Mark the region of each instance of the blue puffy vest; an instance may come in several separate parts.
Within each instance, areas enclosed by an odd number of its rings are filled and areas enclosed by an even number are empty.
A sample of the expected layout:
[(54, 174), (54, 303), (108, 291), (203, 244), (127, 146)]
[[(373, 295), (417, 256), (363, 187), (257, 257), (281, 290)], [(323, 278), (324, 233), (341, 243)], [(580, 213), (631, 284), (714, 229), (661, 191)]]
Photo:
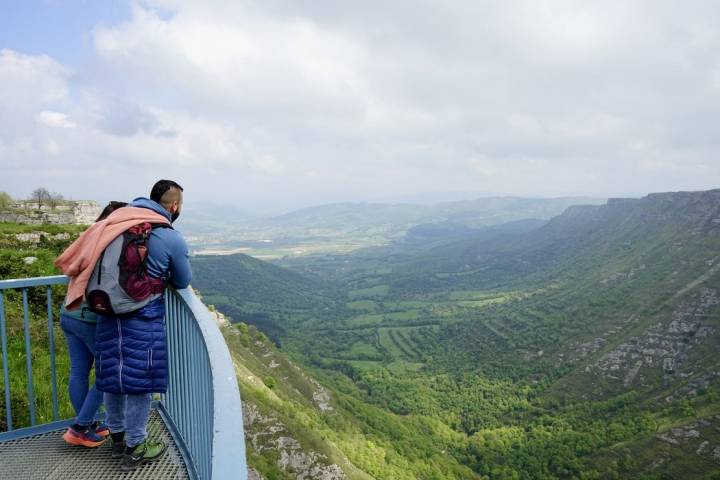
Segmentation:
[(165, 393), (167, 389), (167, 380), (168, 376), (165, 325), (165, 306), (163, 298), (159, 298), (131, 314), (111, 316), (98, 315), (96, 331), (96, 356), (95, 361), (96, 387), (103, 392), (119, 394)]

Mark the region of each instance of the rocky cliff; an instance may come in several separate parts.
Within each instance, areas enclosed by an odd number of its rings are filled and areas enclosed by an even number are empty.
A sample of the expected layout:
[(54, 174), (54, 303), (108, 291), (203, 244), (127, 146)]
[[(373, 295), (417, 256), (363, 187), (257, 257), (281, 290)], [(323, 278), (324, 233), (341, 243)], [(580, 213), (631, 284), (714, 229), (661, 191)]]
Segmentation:
[(40, 209), (33, 202), (27, 201), (16, 202), (9, 211), (4, 212), (0, 212), (0, 222), (38, 225), (41, 224), (72, 224), (87, 225), (93, 223), (101, 211), (100, 206), (94, 201), (80, 200), (82, 201), (68, 201), (53, 208), (43, 205)]

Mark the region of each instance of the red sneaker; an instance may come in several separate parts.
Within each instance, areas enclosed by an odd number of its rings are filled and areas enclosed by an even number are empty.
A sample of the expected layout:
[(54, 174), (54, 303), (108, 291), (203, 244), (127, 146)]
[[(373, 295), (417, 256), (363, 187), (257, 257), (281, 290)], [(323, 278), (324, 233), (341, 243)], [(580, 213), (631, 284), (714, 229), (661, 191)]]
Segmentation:
[(63, 439), (69, 444), (83, 446), (89, 448), (95, 448), (101, 445), (106, 441), (106, 437), (99, 436), (94, 432), (89, 429), (85, 432), (78, 431), (70, 426), (63, 436)]
[(110, 433), (109, 429), (105, 423), (96, 423), (98, 422), (91, 424), (91, 430), (95, 430), (93, 431), (99, 436), (104, 438), (110, 435)]

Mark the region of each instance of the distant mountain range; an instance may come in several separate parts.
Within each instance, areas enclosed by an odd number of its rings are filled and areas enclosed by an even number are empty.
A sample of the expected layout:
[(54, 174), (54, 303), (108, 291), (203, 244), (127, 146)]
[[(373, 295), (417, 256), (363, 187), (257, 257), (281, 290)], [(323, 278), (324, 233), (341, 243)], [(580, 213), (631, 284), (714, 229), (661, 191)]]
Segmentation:
[(514, 197), (490, 197), (479, 199), (432, 204), (340, 203), (310, 207), (273, 217), (253, 217), (233, 208), (219, 207), (204, 209), (189, 206), (183, 213), (181, 228), (187, 234), (193, 251), (226, 249), (230, 250), (246, 246), (251, 253), (263, 256), (270, 250), (282, 249), (275, 256), (294, 255), (296, 251), (307, 253), (345, 252), (368, 246), (386, 245), (403, 236), (408, 230), (421, 225), (457, 225), (474, 229), (525, 219), (547, 220), (573, 205), (604, 203), (603, 199), (576, 197), (545, 199), (533, 199)]
[(552, 217), (571, 205), (598, 204), (605, 200), (585, 197), (570, 197), (547, 199), (538, 199), (515, 197), (489, 197), (479, 199), (423, 205), (411, 204), (357, 203), (340, 203), (306, 208), (268, 219), (270, 223), (289, 226), (303, 226), (307, 228), (320, 228), (351, 223), (358, 226), (368, 226), (388, 224), (402, 226), (451, 221), (477, 227), (490, 225), (528, 218), (542, 219)]

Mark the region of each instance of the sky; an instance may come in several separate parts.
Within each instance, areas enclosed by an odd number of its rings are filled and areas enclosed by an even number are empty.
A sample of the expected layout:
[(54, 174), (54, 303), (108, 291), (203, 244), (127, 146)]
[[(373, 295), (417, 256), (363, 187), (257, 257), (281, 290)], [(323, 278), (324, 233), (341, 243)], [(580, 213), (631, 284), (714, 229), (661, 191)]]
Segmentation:
[(186, 202), (227, 203), (246, 211), (287, 210), (321, 203), (498, 194), (534, 197), (579, 196), (610, 197), (720, 188), (720, 2), (521, 0), (448, 2), (415, 0), (344, 2), (317, 0), (152, 0), (142, 1), (66, 0), (0, 1), (0, 190), (22, 199), (39, 186), (73, 199), (122, 200), (146, 194), (157, 178), (172, 178), (185, 187)]

